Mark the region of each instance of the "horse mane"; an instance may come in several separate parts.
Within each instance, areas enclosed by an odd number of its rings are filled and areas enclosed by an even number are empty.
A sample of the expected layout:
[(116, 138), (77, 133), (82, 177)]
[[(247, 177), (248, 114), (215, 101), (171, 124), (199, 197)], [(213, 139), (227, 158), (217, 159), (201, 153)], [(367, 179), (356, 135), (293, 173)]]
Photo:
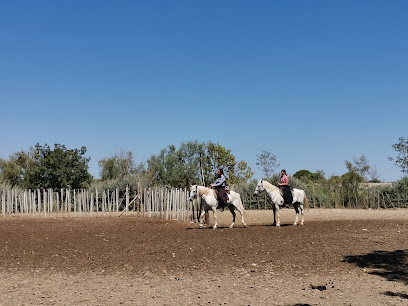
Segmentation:
[(201, 196), (205, 194), (211, 194), (209, 193), (213, 190), (204, 186), (197, 185), (197, 191), (199, 196)]
[(279, 188), (265, 180), (262, 180), (263, 184), (264, 184), (265, 188), (267, 188), (273, 191), (274, 190), (278, 190)]

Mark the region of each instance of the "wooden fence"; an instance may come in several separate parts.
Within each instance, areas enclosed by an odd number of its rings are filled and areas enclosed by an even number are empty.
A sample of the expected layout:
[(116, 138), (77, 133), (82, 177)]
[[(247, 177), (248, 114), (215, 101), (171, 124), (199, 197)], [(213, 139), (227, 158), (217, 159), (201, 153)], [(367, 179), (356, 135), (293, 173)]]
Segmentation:
[(4, 190), (0, 191), (1, 199), (0, 211), (3, 217), (10, 215), (15, 215), (65, 217), (97, 216), (106, 213), (116, 213), (117, 216), (131, 212), (137, 213), (142, 216), (166, 219), (175, 219), (183, 221), (194, 221), (197, 215), (198, 205), (197, 201), (189, 202), (189, 194), (187, 189), (182, 189), (158, 187), (156, 188), (139, 188), (132, 196), (128, 188), (121, 194), (119, 189), (111, 190), (78, 190), (62, 189), (58, 192), (51, 189), (43, 190), (24, 190), (18, 189)]

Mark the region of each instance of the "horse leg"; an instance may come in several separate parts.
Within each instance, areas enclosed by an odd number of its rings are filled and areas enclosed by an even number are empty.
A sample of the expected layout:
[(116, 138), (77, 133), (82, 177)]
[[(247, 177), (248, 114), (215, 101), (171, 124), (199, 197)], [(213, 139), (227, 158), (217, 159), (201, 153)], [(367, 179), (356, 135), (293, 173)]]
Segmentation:
[(273, 203), (272, 209), (273, 211), (274, 221), (272, 225), (275, 226), (276, 226), (276, 208), (274, 204)]
[(206, 210), (203, 209), (201, 212), (199, 219), (199, 227), (202, 228), (203, 228), (203, 217), (206, 213)]
[(214, 220), (215, 224), (214, 223), (213, 229), (216, 229), (218, 224), (218, 221), (216, 213), (216, 205), (214, 206), (212, 206), (212, 208), (214, 216)]
[(247, 227), (247, 224), (245, 223), (244, 216), (244, 211), (243, 206), (240, 208), (236, 207), (236, 208), (240, 214), (241, 216), (241, 220), (244, 227)]
[(244, 216), (244, 212), (245, 210), (241, 200), (238, 201), (234, 203), (232, 203), (233, 207), (231, 208), (235, 208), (240, 213), (241, 217), (241, 221), (244, 227), (247, 227), (247, 224), (245, 223)]
[(300, 204), (301, 218), (300, 225), (304, 225), (304, 207), (302, 203)]
[(280, 208), (278, 207), (280, 206), (275, 204), (274, 219), (276, 227), (280, 227), (280, 219), (279, 210)]
[(299, 214), (299, 203), (297, 202), (293, 204), (296, 214), (295, 222), (294, 222), (293, 226), (297, 226)]
[(233, 220), (230, 226), (229, 227), (229, 228), (233, 228), (235, 224), (235, 220), (236, 216), (235, 210), (233, 205), (229, 205), (228, 207), (233, 217)]

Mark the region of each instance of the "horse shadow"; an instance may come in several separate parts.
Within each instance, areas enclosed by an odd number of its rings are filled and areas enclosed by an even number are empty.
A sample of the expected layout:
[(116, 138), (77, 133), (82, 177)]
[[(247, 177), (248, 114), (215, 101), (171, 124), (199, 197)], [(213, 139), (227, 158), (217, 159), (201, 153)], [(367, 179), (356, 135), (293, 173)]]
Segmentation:
[[(252, 228), (261, 227), (269, 227), (278, 228), (276, 229), (283, 227), (293, 227), (293, 225), (291, 224), (281, 224), (280, 227), (276, 227), (276, 225), (274, 224), (258, 224), (248, 225), (248, 227), (244, 227), (244, 226), (240, 224), (236, 224), (233, 228), (229, 228), (229, 226), (218, 226), (217, 229), (246, 229), (250, 227)], [(196, 226), (191, 226), (186, 228), (186, 230), (204, 230), (208, 229), (209, 230), (213, 230), (212, 225), (200, 228)], [(197, 224), (199, 223), (194, 223)]]
[[(184, 230), (190, 231), (188, 230), (214, 230), (213, 228), (212, 225), (208, 226), (208, 225), (206, 226), (201, 228), (199, 227), (188, 227)], [(223, 229), (227, 229), (230, 230), (235, 229), (235, 230), (240, 229), (244, 229), (246, 228), (240, 225), (239, 225), (237, 226), (232, 227), (234, 228), (229, 228), (229, 226), (218, 226), (215, 230)]]
[[(396, 250), (394, 251), (376, 251), (363, 255), (353, 255), (345, 256), (343, 262), (351, 263), (361, 268), (365, 268), (372, 269), (369, 274), (380, 276), (388, 280), (388, 281), (401, 282), (408, 286), (408, 250)], [(383, 294), (390, 296), (398, 296), (405, 299), (408, 299), (408, 294), (396, 293), (388, 291)]]
[(273, 227), (277, 228), (281, 227), (293, 227), (293, 224), (286, 223), (282, 224), (282, 222), (279, 227), (276, 226), (276, 224), (259, 225), (255, 225), (257, 226), (268, 227)]

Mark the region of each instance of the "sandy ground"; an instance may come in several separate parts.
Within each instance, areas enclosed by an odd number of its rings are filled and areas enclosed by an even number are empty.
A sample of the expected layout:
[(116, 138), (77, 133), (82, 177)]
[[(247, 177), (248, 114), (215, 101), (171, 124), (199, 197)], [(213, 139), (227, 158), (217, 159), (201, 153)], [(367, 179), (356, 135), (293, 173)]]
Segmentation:
[(250, 226), (243, 229), (239, 217), (235, 229), (227, 228), (231, 220), (230, 212), (219, 213), (219, 229), (199, 229), (197, 224), (142, 218), (135, 215), (86, 218), (35, 218), (9, 217), (0, 219), (0, 305), (408, 305), (408, 209), (382, 210), (353, 210), (309, 209), (304, 226), (293, 227), (294, 213), (292, 209), (283, 209), (281, 213), (282, 227), (272, 227), (273, 217), (271, 211), (247, 211), (246, 221)]

